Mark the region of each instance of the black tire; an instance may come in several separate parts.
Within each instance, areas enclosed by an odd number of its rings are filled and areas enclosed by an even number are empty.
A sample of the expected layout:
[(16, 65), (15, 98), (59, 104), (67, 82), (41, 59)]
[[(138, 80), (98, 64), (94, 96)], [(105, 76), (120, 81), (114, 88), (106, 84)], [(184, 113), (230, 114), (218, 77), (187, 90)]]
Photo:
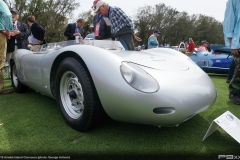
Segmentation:
[(11, 65), (11, 81), (13, 88), (16, 93), (23, 93), (27, 92), (28, 88), (28, 87), (22, 84), (19, 80), (17, 76), (16, 70), (16, 66), (14, 62), (12, 62)]
[(59, 66), (56, 77), (56, 91), (55, 95), (62, 114), (67, 123), (74, 129), (82, 132), (86, 131), (95, 126), (99, 124), (102, 120), (104, 116), (104, 112), (100, 102), (94, 86), (91, 82), (90, 76), (86, 70), (80, 62), (73, 58), (70, 57), (63, 60)]

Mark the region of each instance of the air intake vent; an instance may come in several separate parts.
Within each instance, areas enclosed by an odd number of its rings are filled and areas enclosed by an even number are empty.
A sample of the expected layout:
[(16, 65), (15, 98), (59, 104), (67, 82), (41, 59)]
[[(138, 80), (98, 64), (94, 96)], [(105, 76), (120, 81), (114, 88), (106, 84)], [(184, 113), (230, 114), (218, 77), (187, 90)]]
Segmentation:
[(164, 114), (162, 115), (167, 114), (173, 114), (175, 112), (175, 108), (171, 107), (161, 107), (153, 109), (153, 112), (156, 114)]

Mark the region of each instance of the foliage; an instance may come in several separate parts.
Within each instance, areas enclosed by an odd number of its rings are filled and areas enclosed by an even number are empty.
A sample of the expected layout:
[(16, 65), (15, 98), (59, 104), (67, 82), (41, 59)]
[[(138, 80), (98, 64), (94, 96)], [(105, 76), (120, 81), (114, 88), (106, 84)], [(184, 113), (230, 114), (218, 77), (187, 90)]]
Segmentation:
[(175, 9), (168, 7), (164, 4), (161, 3), (154, 6), (145, 6), (139, 8), (134, 21), (135, 28), (138, 32), (137, 34), (143, 39), (143, 43), (146, 44), (148, 38), (152, 33), (154, 29), (159, 29), (161, 32), (161, 38), (159, 38), (159, 44), (169, 43), (173, 45), (179, 44), (182, 41), (188, 41), (189, 37), (194, 39), (196, 44), (199, 44), (202, 40), (206, 40), (211, 43), (223, 44), (223, 33), (222, 24), (218, 21), (215, 18), (203, 15), (194, 15), (190, 16), (185, 12), (179, 12)]
[[(213, 17), (211, 17), (199, 14), (190, 15), (185, 12), (180, 12), (173, 8), (162, 3), (160, 3), (153, 6), (148, 5), (141, 7), (139, 7), (136, 15), (133, 16), (133, 21), (136, 33), (141, 39), (142, 37), (142, 42), (135, 44), (138, 45), (147, 44), (148, 38), (152, 33), (154, 29), (159, 29), (162, 33), (158, 39), (160, 44), (166, 44), (174, 45), (178, 44), (183, 41), (188, 41), (189, 38), (192, 38), (195, 42), (196, 45), (199, 45), (202, 40), (206, 40), (210, 43), (219, 44), (224, 44), (222, 23), (218, 21)], [(72, 11), (76, 9), (80, 5), (74, 0), (7, 0), (8, 4), (12, 7), (17, 8), (20, 12), (20, 21), (26, 22), (26, 18), (30, 15), (34, 15), (38, 23), (43, 26), (46, 30), (46, 38), (48, 42), (59, 41), (65, 40), (66, 38), (63, 33), (67, 24), (66, 17), (72, 17)], [(90, 32), (93, 24), (93, 20), (94, 14), (90, 9), (89, 11), (80, 13), (77, 17), (85, 19), (85, 23), (84, 27), (85, 32)]]
[(90, 11), (80, 13), (78, 16), (79, 18), (83, 18), (85, 21), (85, 26), (84, 24), (83, 28), (85, 32), (85, 33), (90, 32), (91, 34), (94, 23), (93, 25), (93, 21), (95, 14), (93, 15), (91, 10), (88, 10)]
[(19, 21), (27, 23), (26, 20), (28, 16), (33, 15), (34, 15), (37, 22), (38, 23), (46, 29), (45, 37), (48, 43), (49, 42), (50, 42), (66, 40), (66, 38), (63, 34), (65, 30), (66, 26), (68, 22), (68, 18), (66, 17), (71, 17), (73, 10), (75, 10), (80, 4), (76, 2), (74, 1), (76, 0), (6, 0), (10, 7), (18, 9), (20, 12), (20, 17)]

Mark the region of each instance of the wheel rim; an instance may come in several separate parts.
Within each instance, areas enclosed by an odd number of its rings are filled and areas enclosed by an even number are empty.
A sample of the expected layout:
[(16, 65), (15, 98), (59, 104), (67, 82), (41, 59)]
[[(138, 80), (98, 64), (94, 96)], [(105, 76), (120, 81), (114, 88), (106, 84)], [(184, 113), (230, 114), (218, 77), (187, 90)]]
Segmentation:
[(12, 78), (14, 86), (17, 87), (18, 85), (18, 79), (16, 71), (16, 66), (17, 65), (13, 64), (12, 73)]
[(62, 75), (60, 83), (60, 94), (62, 103), (64, 108), (66, 112), (71, 118), (76, 119), (77, 119), (82, 116), (84, 109), (84, 96), (83, 92), (82, 87), (78, 78), (73, 72), (69, 71), (67, 71)]

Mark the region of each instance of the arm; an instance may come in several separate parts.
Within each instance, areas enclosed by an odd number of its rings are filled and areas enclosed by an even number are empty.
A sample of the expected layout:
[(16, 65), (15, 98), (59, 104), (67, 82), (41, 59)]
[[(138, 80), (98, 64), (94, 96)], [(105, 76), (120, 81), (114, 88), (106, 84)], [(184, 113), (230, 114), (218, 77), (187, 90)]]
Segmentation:
[(36, 23), (33, 23), (31, 27), (31, 30), (33, 35), (39, 42), (39, 44), (42, 44), (44, 40), (45, 31), (43, 27)]
[(44, 40), (45, 30), (42, 26), (38, 25), (36, 25), (36, 29), (37, 29), (40, 35), (40, 39), (38, 40), (43, 41)]
[(157, 45), (158, 43), (156, 41), (150, 40), (149, 44), (152, 45)]
[(151, 45), (158, 45), (158, 43), (157, 38), (153, 35), (152, 34), (149, 38), (149, 40), (148, 44)]
[(223, 30), (224, 34), (225, 44), (230, 47), (232, 54), (234, 54), (238, 55), (239, 42), (240, 32), (239, 30), (240, 26), (240, 22), (238, 18), (237, 17), (236, 13), (235, 13), (237, 5), (238, 5), (238, 1), (233, 0), (229, 0), (227, 3), (225, 13), (223, 25)]
[(125, 26), (129, 26), (132, 31), (132, 34), (134, 34), (133, 24), (131, 20), (122, 10), (123, 9), (121, 9), (117, 7), (116, 8), (115, 13), (118, 18), (122, 20), (120, 21), (122, 21), (127, 25)]
[(27, 39), (29, 35), (29, 33), (27, 25), (23, 23), (20, 24), (22, 24), (21, 27), (22, 27), (19, 31), (19, 33), (17, 37), (17, 39)]
[(132, 31), (133, 37), (133, 39), (140, 42), (141, 41), (143, 40), (135, 35), (134, 34), (133, 24), (131, 19), (122, 11), (122, 9), (116, 7), (117, 9), (115, 12), (118, 17), (127, 25), (125, 26), (129, 26)]
[(229, 0), (226, 5), (225, 16), (224, 14), (223, 30), (224, 34), (226, 38), (232, 38), (233, 34), (234, 26), (235, 28), (234, 17), (235, 17), (233, 9), (233, 4), (231, 0)]
[(69, 25), (67, 26), (65, 31), (64, 34), (66, 37), (74, 37), (74, 33), (76, 32), (73, 33), (71, 29), (71, 24), (67, 24)]

